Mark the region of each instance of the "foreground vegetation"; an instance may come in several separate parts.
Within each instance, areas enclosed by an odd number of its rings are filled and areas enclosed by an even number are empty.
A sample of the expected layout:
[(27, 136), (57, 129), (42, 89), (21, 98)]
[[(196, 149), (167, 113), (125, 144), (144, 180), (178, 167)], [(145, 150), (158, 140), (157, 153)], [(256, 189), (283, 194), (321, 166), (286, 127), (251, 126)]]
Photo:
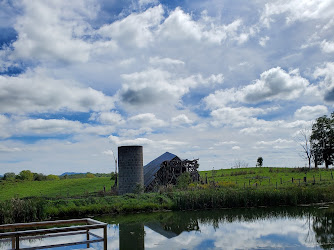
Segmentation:
[[(97, 214), (124, 213), (170, 210), (188, 210), (218, 208), (252, 207), (267, 206), (294, 205), (334, 201), (334, 182), (331, 171), (326, 169), (312, 170), (297, 168), (293, 169), (279, 168), (243, 168), (201, 172), (202, 179), (208, 182), (203, 184), (197, 183), (188, 184), (188, 178), (182, 178), (176, 187), (164, 187), (154, 193), (138, 194), (129, 194), (121, 196), (116, 196), (110, 190), (110, 186), (114, 183), (107, 177), (57, 180), (53, 181), (17, 181), (11, 182), (3, 180), (0, 184), (0, 223), (9, 223), (71, 217), (80, 217)], [(106, 186), (106, 191), (102, 190)], [(306, 176), (306, 182), (303, 181)]]

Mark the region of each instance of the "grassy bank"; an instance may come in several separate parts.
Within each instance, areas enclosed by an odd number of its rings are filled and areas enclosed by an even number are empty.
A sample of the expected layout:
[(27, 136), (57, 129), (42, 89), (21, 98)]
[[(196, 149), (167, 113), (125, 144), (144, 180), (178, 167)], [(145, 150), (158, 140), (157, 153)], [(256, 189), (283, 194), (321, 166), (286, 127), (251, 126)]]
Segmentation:
[(254, 207), (267, 206), (294, 205), (334, 201), (334, 184), (329, 185), (307, 186), (301, 187), (297, 186), (293, 188), (269, 189), (248, 188), (244, 189), (228, 187), (229, 188), (213, 187), (203, 189), (176, 191), (166, 193), (130, 194), (119, 196), (109, 196), (78, 198), (52, 199), (39, 198), (29, 199), (14, 199), (4, 202), (0, 202), (0, 223), (8, 223), (49, 219), (71, 217), (84, 217), (89, 215), (104, 214), (111, 214), (159, 211), (164, 210), (188, 210), (220, 208)]

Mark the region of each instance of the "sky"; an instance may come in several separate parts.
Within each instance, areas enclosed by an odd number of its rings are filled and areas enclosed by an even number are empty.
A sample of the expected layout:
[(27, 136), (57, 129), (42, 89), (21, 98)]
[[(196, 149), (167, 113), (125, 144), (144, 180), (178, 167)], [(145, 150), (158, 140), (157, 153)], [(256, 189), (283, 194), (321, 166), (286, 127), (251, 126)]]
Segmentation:
[(238, 162), (253, 168), (258, 157), (263, 157), (263, 165), (274, 167), (304, 167), (306, 163), (302, 156), (298, 140), (301, 130), (309, 130), (317, 117), (330, 114), (333, 110), (334, 98), (334, 0), (277, 0), (273, 1), (209, 0), (160, 1), (156, 0), (84, 0), (20, 0), (0, 0), (0, 174), (11, 172), (18, 173), (25, 169), (44, 174), (60, 174), (64, 172), (114, 172), (114, 152), (117, 158), (117, 147), (127, 145), (143, 145), (144, 165), (167, 151), (187, 159), (199, 159), (200, 171), (234, 167)]

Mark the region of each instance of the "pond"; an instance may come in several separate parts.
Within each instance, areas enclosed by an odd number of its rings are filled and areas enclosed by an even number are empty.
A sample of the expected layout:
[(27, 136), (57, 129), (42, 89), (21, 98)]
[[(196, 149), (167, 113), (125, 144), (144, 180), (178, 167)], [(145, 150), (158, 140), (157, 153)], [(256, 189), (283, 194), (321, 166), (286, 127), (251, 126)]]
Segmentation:
[[(319, 205), (317, 206), (238, 209), (171, 212), (117, 216), (101, 216), (94, 219), (108, 223), (108, 249), (275, 249), (330, 249), (334, 247), (334, 205)], [(84, 236), (79, 236), (62, 237), (29, 241), (22, 241), (21, 245), (27, 247), (54, 244), (58, 241), (82, 241)], [(86, 244), (52, 249), (78, 249), (87, 248)], [(94, 243), (89, 246), (95, 249), (103, 249), (102, 243)], [(10, 249), (9, 243), (1, 243), (0, 249)], [(96, 235), (102, 235), (100, 231), (96, 231)]]

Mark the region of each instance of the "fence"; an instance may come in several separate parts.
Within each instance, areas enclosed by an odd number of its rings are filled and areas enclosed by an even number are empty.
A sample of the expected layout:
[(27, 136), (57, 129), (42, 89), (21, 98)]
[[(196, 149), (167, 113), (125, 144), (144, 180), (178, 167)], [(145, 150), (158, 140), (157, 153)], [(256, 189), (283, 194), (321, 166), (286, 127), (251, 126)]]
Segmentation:
[[(257, 175), (259, 174), (255, 172), (247, 173), (247, 171), (242, 174), (238, 174), (238, 171), (235, 172), (228, 175), (222, 175), (223, 177), (217, 175), (217, 170), (212, 170), (210, 177), (206, 172), (204, 178), (202, 178), (202, 182), (206, 183), (210, 183), (216, 186), (217, 185), (231, 184), (240, 187), (247, 188), (268, 187), (272, 187), (276, 188), (283, 187), (308, 185), (312, 184), (321, 183), (334, 183), (334, 178), (332, 170), (328, 170), (325, 172), (313, 172), (305, 173), (303, 177), (299, 173), (297, 178), (292, 172), (287, 172), (286, 176), (277, 178), (273, 178)], [(237, 178), (235, 176), (244, 176), (239, 180), (232, 180)], [(251, 175), (257, 174), (255, 177)]]
[[(87, 248), (89, 248), (91, 243), (101, 242), (103, 241), (104, 245), (104, 249), (107, 249), (107, 224), (99, 221), (88, 218), (83, 219), (62, 220), (52, 221), (46, 221), (40, 222), (24, 223), (10, 224), (0, 225), (0, 230), (3, 231), (7, 230), (12, 232), (0, 233), (0, 241), (12, 241), (12, 249), (28, 249), (28, 248), (20, 248), (20, 240), (26, 240), (47, 238), (54, 237), (66, 236), (82, 234), (86, 234), (86, 240), (82, 241), (59, 244), (48, 245), (35, 247), (28, 247), (31, 249), (38, 249), (68, 246), (86, 244)], [(89, 231), (92, 229), (103, 229), (103, 238)], [(55, 228), (36, 229), (32, 230), (30, 228), (47, 227), (52, 226), (59, 226)], [(76, 224), (76, 226), (60, 227), (61, 226), (69, 225), (73, 225)], [(90, 239), (91, 236), (97, 239)], [(22, 230), (26, 228), (31, 230)], [(23, 231), (15, 231), (18, 229)], [(86, 224), (84, 225), (77, 225), (79, 224)]]

